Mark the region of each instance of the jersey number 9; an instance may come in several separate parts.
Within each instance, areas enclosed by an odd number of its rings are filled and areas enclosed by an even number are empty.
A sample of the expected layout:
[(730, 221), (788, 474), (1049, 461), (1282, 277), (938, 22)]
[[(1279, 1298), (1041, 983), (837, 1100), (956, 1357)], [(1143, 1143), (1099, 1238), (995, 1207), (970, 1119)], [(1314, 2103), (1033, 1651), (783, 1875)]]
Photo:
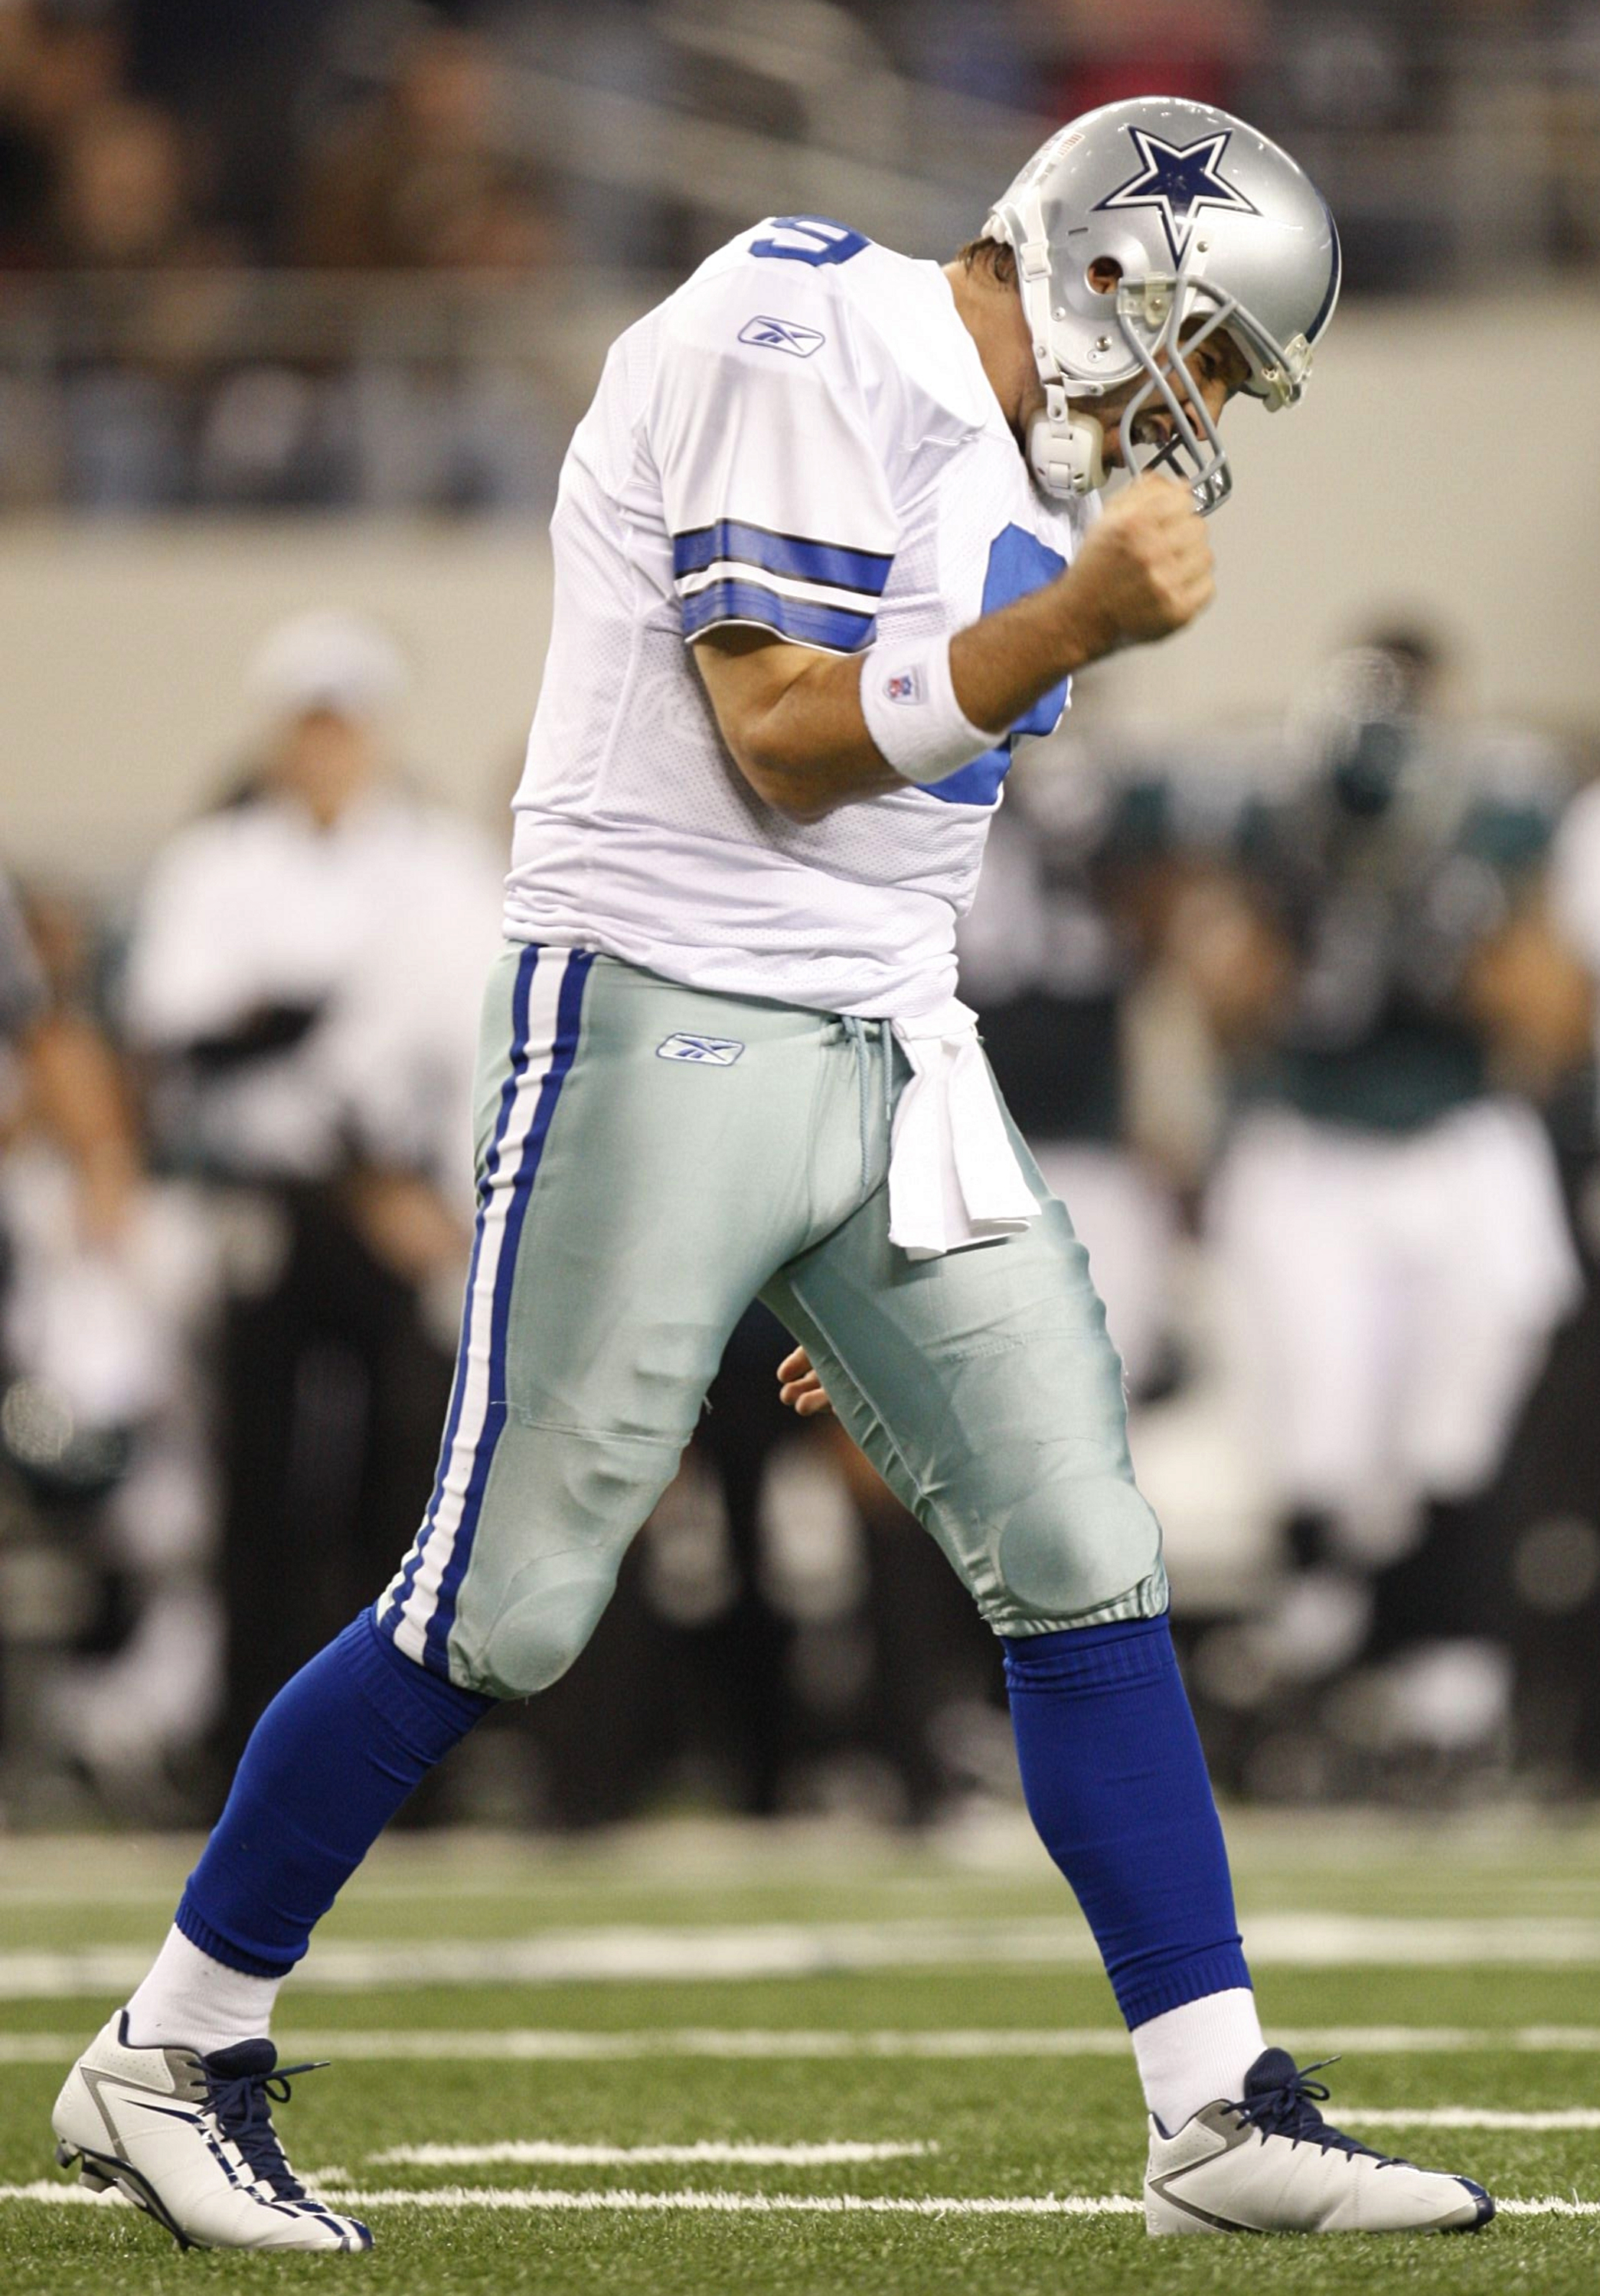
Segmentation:
[(800, 262), (815, 266), (844, 263), (871, 243), (866, 236), (833, 220), (819, 217), (781, 216), (771, 218), (775, 231), (794, 234), (800, 243), (791, 243), (772, 236), (752, 242), (750, 251), (753, 256)]

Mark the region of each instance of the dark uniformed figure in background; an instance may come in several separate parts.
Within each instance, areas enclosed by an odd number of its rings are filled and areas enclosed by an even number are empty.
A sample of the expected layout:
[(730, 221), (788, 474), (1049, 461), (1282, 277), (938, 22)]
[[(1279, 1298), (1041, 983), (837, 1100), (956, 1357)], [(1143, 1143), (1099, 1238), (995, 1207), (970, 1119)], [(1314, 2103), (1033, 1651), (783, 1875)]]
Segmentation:
[(1243, 808), (1218, 865), (1175, 919), (1173, 941), (1232, 1054), (1238, 1110), (1210, 1197), (1210, 1226), (1229, 1290), (1238, 1369), (1282, 1513), (1290, 1577), (1241, 1677), (1265, 1694), (1404, 1650), (1384, 1693), (1394, 1728), (1445, 1742), (1491, 1731), (1505, 1713), (1506, 1665), (1469, 1526), (1559, 1323), (1578, 1298), (1577, 1268), (1548, 1135), (1526, 1095), (1503, 1087), (1495, 1052), (1507, 1013), (1496, 996), (1507, 933), (1525, 931), (1564, 791), (1560, 760), (1541, 739), (1451, 716), (1440, 651), (1426, 634), (1393, 630), (1332, 663), (1288, 728), (1284, 782)]

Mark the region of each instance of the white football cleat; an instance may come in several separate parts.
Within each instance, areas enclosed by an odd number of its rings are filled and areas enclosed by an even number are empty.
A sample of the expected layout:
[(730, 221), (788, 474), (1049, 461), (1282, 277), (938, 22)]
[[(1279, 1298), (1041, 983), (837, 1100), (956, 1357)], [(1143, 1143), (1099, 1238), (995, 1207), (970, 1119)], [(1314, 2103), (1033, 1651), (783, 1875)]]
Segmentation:
[(103, 2197), (114, 2189), (152, 2215), (185, 2247), (356, 2251), (373, 2245), (368, 2227), (309, 2195), (291, 2171), (272, 2124), (271, 2102), (288, 2100), (288, 2075), (317, 2069), (308, 2065), (278, 2070), (275, 2046), (264, 2038), (205, 2055), (180, 2046), (135, 2048), (127, 2044), (126, 2010), (107, 2024), (69, 2074), (52, 2115), (60, 2166), (79, 2165), (84, 2184)]
[(1432, 2171), (1381, 2155), (1327, 2125), (1317, 2106), (1330, 2093), (1298, 2069), (1286, 2051), (1269, 2047), (1249, 2070), (1243, 2100), (1209, 2104), (1169, 2136), (1153, 2118), (1145, 2194), (1146, 2225), (1150, 2234), (1203, 2233), (1474, 2232), (1494, 2216), (1494, 2202), (1481, 2187), (1465, 2177)]

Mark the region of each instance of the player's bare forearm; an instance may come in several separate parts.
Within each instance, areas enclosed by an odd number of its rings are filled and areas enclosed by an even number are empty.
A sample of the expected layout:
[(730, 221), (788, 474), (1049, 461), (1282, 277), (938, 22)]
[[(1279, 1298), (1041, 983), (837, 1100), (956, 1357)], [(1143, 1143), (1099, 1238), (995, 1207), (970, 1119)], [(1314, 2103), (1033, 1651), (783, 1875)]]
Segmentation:
[[(1184, 626), (1208, 603), (1213, 591), (1210, 550), (1188, 490), (1163, 477), (1146, 477), (1127, 489), (1109, 508), (1071, 569), (1054, 581), (961, 630), (951, 642), (950, 666), (956, 699), (974, 726), (996, 729), (996, 740), (1062, 678), (1124, 645), (1152, 641)], [(738, 768), (759, 795), (795, 820), (818, 819), (840, 806), (905, 785), (872, 742), (860, 702), (861, 656), (823, 654), (747, 626), (709, 631), (695, 644), (694, 654), (725, 742)]]
[(759, 797), (796, 821), (816, 820), (844, 803), (906, 785), (870, 742), (859, 701), (860, 656), (824, 654), (744, 625), (705, 633), (693, 649), (725, 743), (744, 778)]

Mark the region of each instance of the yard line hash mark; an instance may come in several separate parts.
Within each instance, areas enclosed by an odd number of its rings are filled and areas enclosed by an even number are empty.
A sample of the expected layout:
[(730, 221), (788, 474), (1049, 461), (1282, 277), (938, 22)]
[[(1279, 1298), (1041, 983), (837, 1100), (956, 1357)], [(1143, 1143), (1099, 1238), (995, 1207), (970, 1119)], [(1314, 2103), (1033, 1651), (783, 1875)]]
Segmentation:
[(541, 2140), (509, 2140), (491, 2144), (423, 2144), (395, 2147), (365, 2156), (373, 2163), (446, 2166), (505, 2164), (558, 2166), (675, 2165), (823, 2166), (924, 2158), (938, 2152), (937, 2144), (920, 2142), (887, 2143), (845, 2141), (784, 2144), (704, 2140), (685, 2144), (570, 2144)]
[(1452, 2106), (1414, 2110), (1397, 2108), (1366, 2110), (1352, 2105), (1341, 2108), (1342, 2118), (1367, 2127), (1424, 2128), (1442, 2129), (1549, 2131), (1600, 2129), (1600, 2109), (1585, 2108), (1544, 2111), (1518, 2111)]
[[(625, 2190), (592, 2192), (455, 2186), (430, 2190), (340, 2190), (341, 2206), (355, 2210), (412, 2208), (456, 2212), (474, 2209), (518, 2212), (671, 2213), (767, 2216), (790, 2214), (905, 2216), (934, 2218), (951, 2217), (1089, 2218), (1143, 2215), (1143, 2200), (1126, 2194), (1009, 2197), (897, 2197), (862, 2195), (765, 2195), (711, 2190), (652, 2194)], [(1507, 2217), (1600, 2218), (1600, 2202), (1553, 2196), (1498, 2201), (1498, 2211)], [(0, 2202), (33, 2202), (49, 2205), (105, 2205), (82, 2187), (40, 2180), (31, 2184), (0, 2186)]]

